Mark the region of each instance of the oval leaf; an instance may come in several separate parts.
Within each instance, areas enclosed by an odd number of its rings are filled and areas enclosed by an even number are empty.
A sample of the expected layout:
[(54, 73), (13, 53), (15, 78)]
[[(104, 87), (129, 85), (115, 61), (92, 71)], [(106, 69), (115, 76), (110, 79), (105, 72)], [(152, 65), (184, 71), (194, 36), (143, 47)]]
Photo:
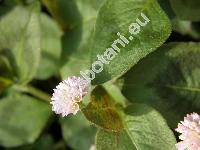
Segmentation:
[[(18, 78), (18, 82), (25, 83), (29, 82), (35, 75), (39, 64), (40, 56), (40, 31), (39, 12), (40, 10), (38, 1), (30, 6), (30, 8), (26, 8), (21, 6), (17, 6), (11, 11), (1, 18), (0, 31), (1, 36), (0, 39), (0, 49), (6, 51), (7, 51), (8, 54), (10, 50), (10, 54), (9, 57), (16, 74)], [(13, 20), (15, 20), (15, 22), (13, 25)]]
[(115, 150), (113, 149), (122, 150), (158, 150), (162, 149), (167, 150), (175, 150), (175, 145), (176, 141), (174, 137), (173, 132), (170, 130), (162, 116), (152, 108), (141, 104), (134, 104), (132, 105), (127, 107), (125, 111), (124, 120), (124, 122), (125, 126), (123, 130), (118, 133), (110, 132), (102, 130), (99, 130), (97, 134), (96, 140), (96, 144), (97, 150)]
[[(102, 57), (97, 59), (100, 61), (97, 61), (96, 68), (101, 68), (99, 64), (103, 64), (103, 71), (95, 74), (95, 77), (92, 83), (95, 84), (99, 84), (107, 81), (112, 79), (113, 77), (120, 76), (130, 69), (134, 65), (141, 59), (153, 51), (163, 43), (168, 37), (171, 31), (171, 27), (169, 19), (166, 15), (162, 10), (156, 0), (139, 0), (141, 1), (133, 0), (107, 0), (101, 8), (98, 14), (96, 23), (95, 28), (91, 50), (92, 54), (91, 60), (94, 66), (98, 55), (102, 55), (107, 62), (103, 61)], [(119, 33), (124, 36), (129, 41), (128, 45), (125, 39), (122, 43), (122, 39), (116, 34)], [(108, 54), (110, 52), (104, 53), (108, 48), (112, 48), (113, 51)], [(120, 40), (122, 44), (118, 44)]]
[(105, 129), (109, 130), (118, 131), (123, 127), (122, 123), (121, 118), (114, 105), (114, 102), (112, 98), (108, 94), (105, 90), (105, 89), (100, 86), (98, 86), (92, 91), (91, 96), (91, 100), (89, 104), (84, 108), (82, 110), (87, 119), (98, 126)]
[(2, 145), (6, 147), (11, 147), (32, 143), (36, 140), (47, 122), (50, 116), (51, 112), (50, 108), (47, 104), (29, 96), (24, 95), (17, 93), (12, 93), (12, 94), (8, 96), (1, 99), (0, 104), (0, 119), (1, 117), (0, 124), (0, 145)]
[(161, 112), (168, 122), (171, 127), (175, 128), (178, 122), (188, 113), (194, 112), (198, 112), (200, 108), (200, 57), (200, 43), (172, 43), (168, 45), (161, 47), (157, 52), (153, 53), (146, 58), (131, 69), (123, 78), (125, 79), (123, 88), (122, 93), (131, 101), (135, 102), (140, 102), (145, 103), (152, 106)]
[(182, 20), (183, 20), (200, 21), (200, 1), (198, 0), (170, 0), (171, 5), (174, 11), (178, 17)]

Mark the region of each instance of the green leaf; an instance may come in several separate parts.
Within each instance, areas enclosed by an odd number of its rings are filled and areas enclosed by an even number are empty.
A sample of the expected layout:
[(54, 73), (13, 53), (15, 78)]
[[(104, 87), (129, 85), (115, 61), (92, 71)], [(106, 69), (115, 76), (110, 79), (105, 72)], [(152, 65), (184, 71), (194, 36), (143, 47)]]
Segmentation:
[(117, 133), (118, 132), (110, 132), (103, 130), (99, 130), (96, 137), (96, 144), (97, 150), (115, 150), (113, 149), (122, 150), (161, 150), (159, 149), (167, 150), (175, 150), (175, 145), (176, 141), (172, 132), (168, 127), (165, 121), (159, 113), (152, 108), (151, 107), (140, 104), (135, 104), (128, 106), (125, 110), (124, 119), (124, 123), (125, 125), (123, 130)]
[(130, 150), (135, 149), (145, 149), (149, 148), (153, 150), (154, 149), (158, 149), (161, 147), (167, 150), (175, 149), (175, 145), (176, 141), (174, 138), (173, 134), (170, 130), (165, 121), (153, 108), (143, 105), (134, 103), (134, 104), (128, 107), (124, 110), (119, 106), (117, 105), (117, 101), (108, 94), (103, 87), (98, 86), (91, 92), (91, 100), (89, 104), (84, 108), (82, 110), (87, 119), (96, 125), (100, 128), (99, 132), (97, 133), (96, 142), (97, 150), (102, 148), (102, 150), (106, 149), (110, 150), (117, 149), (121, 150), (122, 149)]
[(158, 110), (167, 120), (170, 127), (175, 128), (180, 120), (188, 113), (194, 112), (198, 112), (200, 108), (200, 58), (200, 43), (173, 43), (166, 46), (161, 47), (159, 50), (153, 53), (144, 59), (135, 66), (123, 77), (124, 81), (122, 92), (127, 99), (134, 102), (140, 102), (145, 103), (152, 106)]
[(198, 0), (170, 0), (171, 5), (174, 11), (177, 16), (178, 17), (183, 20), (198, 21), (200, 21), (200, 1)]
[[(84, 68), (89, 68), (90, 60), (90, 55), (89, 50), (93, 29), (95, 23), (98, 10), (100, 6), (100, 4), (105, 0), (71, 0), (73, 1), (58, 0), (56, 4), (53, 2), (51, 4), (49, 0), (48, 4), (49, 8), (51, 11), (54, 17), (58, 20), (63, 20), (57, 22), (65, 22), (60, 24), (65, 24), (63, 28), (67, 28), (67, 29), (64, 35), (63, 34), (62, 43), (63, 49), (61, 57), (61, 63), (62, 67), (60, 70), (61, 75), (63, 79), (67, 77), (67, 76), (76, 75), (80, 74), (80, 70)], [(50, 8), (50, 3), (52, 7)]]
[(72, 148), (76, 150), (88, 150), (92, 144), (94, 144), (95, 140), (94, 142), (95, 137), (96, 129), (93, 127), (91, 125), (85, 118), (83, 114), (81, 112), (74, 116), (70, 116), (67, 118), (65, 118), (61, 119), (62, 132), (65, 142)]
[(84, 27), (85, 25), (83, 24), (91, 24), (89, 23), (95, 21), (96, 17), (96, 11), (104, 0), (73, 0), (69, 1), (63, 0), (41, 0), (48, 9), (52, 15), (57, 21), (65, 32), (74, 28), (85, 29), (83, 28), (78, 28), (83, 25)]
[(5, 150), (41, 150), (52, 149), (53, 145), (54, 147), (54, 142), (53, 137), (47, 134), (48, 135), (44, 135), (40, 138), (34, 143), (32, 144), (20, 146), (21, 147), (8, 148)]
[(119, 86), (116, 85), (116, 83), (110, 82), (105, 82), (107, 83), (103, 84), (103, 86), (107, 92), (116, 102), (117, 103), (123, 106), (126, 106), (127, 99), (122, 95), (121, 90), (119, 87)]
[[(135, 0), (107, 0), (101, 8), (96, 21), (94, 35), (92, 44), (91, 49), (92, 54), (91, 58), (93, 63), (97, 59), (97, 55), (103, 55), (105, 59), (111, 63), (107, 64), (103, 64), (103, 71), (95, 74), (95, 78), (92, 83), (95, 84), (99, 84), (107, 81), (112, 79), (113, 77), (117, 77), (122, 75), (126, 72), (141, 59), (153, 51), (163, 43), (168, 37), (171, 31), (171, 26), (168, 18), (162, 10), (156, 0), (143, 0), (139, 1)], [(109, 56), (104, 56), (106, 49), (111, 47), (115, 40), (119, 40), (118, 32), (123, 35), (129, 40), (129, 44), (124, 43), (125, 47), (118, 43), (114, 44), (120, 49), (120, 52)], [(140, 27), (134, 31), (140, 32), (136, 35), (133, 35), (132, 29), (131, 24), (136, 22), (137, 18), (145, 24), (146, 21), (146, 26)], [(145, 20), (141, 15), (142, 12), (147, 18)], [(109, 61), (108, 60), (111, 56), (115, 57)], [(130, 41), (131, 35), (133, 39)], [(100, 68), (98, 64), (96, 68)], [(147, 20), (151, 20), (148, 22)]]
[(115, 102), (112, 98), (106, 91), (103, 87), (99, 86), (98, 86), (92, 91), (90, 99), (90, 103), (84, 108), (82, 110), (87, 119), (98, 126), (105, 129), (114, 131), (118, 131), (123, 128), (123, 127), (120, 115), (117, 111), (116, 107), (115, 106)]
[(59, 60), (61, 52), (61, 37), (62, 33), (58, 27), (58, 26), (51, 18), (44, 14), (42, 14), (41, 17), (41, 37), (42, 41), (41, 46), (42, 51), (41, 55), (40, 64), (38, 69), (36, 78), (41, 79), (46, 79), (55, 74), (58, 70)]
[(77, 24), (77, 22), (80, 22), (81, 17), (76, 5), (76, 1), (74, 0), (69, 1), (63, 0), (42, 0), (42, 1), (52, 15), (64, 31), (66, 31), (72, 27), (72, 25)]
[(28, 5), (32, 3), (37, 0), (15, 0), (18, 4), (27, 5)]
[(75, 52), (72, 54), (71, 55), (62, 66), (60, 69), (60, 72), (62, 79), (66, 79), (67, 77), (76, 75), (80, 75), (80, 70), (83, 68), (89, 68), (89, 55), (88, 51), (84, 50), (80, 50), (80, 51)]
[(25, 144), (33, 143), (38, 137), (40, 134), (51, 114), (50, 108), (46, 103), (39, 101), (39, 100), (32, 97), (17, 93), (12, 93), (12, 94), (8, 96), (1, 99), (0, 104), (0, 136), (0, 145), (7, 147), (13, 147)]
[[(39, 7), (39, 3), (36, 2), (28, 8), (25, 8), (21, 6), (18, 6), (8, 13), (1, 18), (0, 29), (0, 35), (1, 33), (0, 42), (0, 50), (11, 51), (10, 61), (11, 61), (14, 69), (18, 78), (18, 82), (22, 83), (26, 83), (30, 81), (34, 76), (36, 74), (37, 68), (39, 64), (40, 54), (40, 32), (39, 11), (40, 11)], [(13, 18), (15, 21), (14, 25), (13, 23)]]

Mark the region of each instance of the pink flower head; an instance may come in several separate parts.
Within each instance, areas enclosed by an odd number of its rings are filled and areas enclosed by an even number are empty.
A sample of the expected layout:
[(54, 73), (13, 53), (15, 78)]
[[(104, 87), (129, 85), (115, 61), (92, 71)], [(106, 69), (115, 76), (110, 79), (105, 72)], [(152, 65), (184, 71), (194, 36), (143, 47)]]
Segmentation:
[(85, 80), (79, 77), (72, 76), (63, 81), (58, 85), (54, 91), (53, 95), (51, 99), (52, 109), (57, 114), (61, 114), (62, 116), (63, 117), (68, 115), (69, 114), (75, 114), (79, 111), (79, 107), (78, 103), (82, 101), (83, 97), (87, 94), (89, 86), (89, 83)]
[(179, 137), (182, 141), (176, 144), (177, 149), (180, 150), (200, 150), (200, 115), (199, 115), (196, 113), (191, 113), (193, 114), (188, 114), (185, 118), (184, 116), (184, 121), (180, 121), (182, 122), (178, 124), (178, 128), (174, 130), (182, 134)]

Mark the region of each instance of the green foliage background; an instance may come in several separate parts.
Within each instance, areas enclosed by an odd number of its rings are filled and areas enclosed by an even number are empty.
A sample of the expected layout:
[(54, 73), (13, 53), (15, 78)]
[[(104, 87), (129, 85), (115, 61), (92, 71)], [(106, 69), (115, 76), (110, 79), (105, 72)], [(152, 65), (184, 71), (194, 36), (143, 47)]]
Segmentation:
[[(200, 5), (200, 1), (192, 0), (89, 0), (0, 0), (0, 149), (33, 150), (63, 150), (67, 149), (82, 150), (88, 150), (94, 147), (98, 150), (174, 150), (178, 135), (173, 131), (187, 113), (200, 112)], [(129, 34), (128, 29), (129, 25), (137, 19), (141, 12), (145, 13), (151, 21), (146, 27), (142, 28), (140, 33), (134, 36), (135, 40), (126, 47), (121, 49), (121, 51), (109, 65), (104, 65), (104, 70), (97, 75), (91, 86), (91, 91), (84, 99), (84, 108), (76, 115), (62, 118), (51, 111), (50, 98), (54, 88), (60, 81), (72, 75), (79, 75), (79, 71), (90, 68), (91, 64), (96, 58), (97, 54), (102, 54), (112, 43), (117, 37), (116, 32), (122, 33), (126, 38)]]

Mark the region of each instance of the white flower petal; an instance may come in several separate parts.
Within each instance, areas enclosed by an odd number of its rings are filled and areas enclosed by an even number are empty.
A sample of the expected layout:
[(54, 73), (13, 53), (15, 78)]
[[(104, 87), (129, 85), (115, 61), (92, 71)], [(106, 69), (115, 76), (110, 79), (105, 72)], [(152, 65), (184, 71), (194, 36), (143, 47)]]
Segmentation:
[(66, 116), (70, 114), (75, 114), (79, 111), (79, 107), (78, 102), (81, 102), (84, 96), (88, 93), (89, 83), (85, 80), (79, 77), (72, 76), (63, 81), (56, 86), (56, 90), (55, 88), (54, 91), (53, 95), (51, 99), (52, 109), (56, 114), (61, 114), (63, 118), (65, 116)]
[(182, 122), (178, 124), (178, 128), (174, 130), (182, 134), (179, 137), (179, 139), (184, 140), (176, 144), (177, 149), (180, 150), (186, 150), (184, 149), (191, 150), (200, 150), (200, 117), (197, 113), (191, 113), (193, 114), (188, 114), (185, 118), (184, 116), (184, 121), (180, 121)]

